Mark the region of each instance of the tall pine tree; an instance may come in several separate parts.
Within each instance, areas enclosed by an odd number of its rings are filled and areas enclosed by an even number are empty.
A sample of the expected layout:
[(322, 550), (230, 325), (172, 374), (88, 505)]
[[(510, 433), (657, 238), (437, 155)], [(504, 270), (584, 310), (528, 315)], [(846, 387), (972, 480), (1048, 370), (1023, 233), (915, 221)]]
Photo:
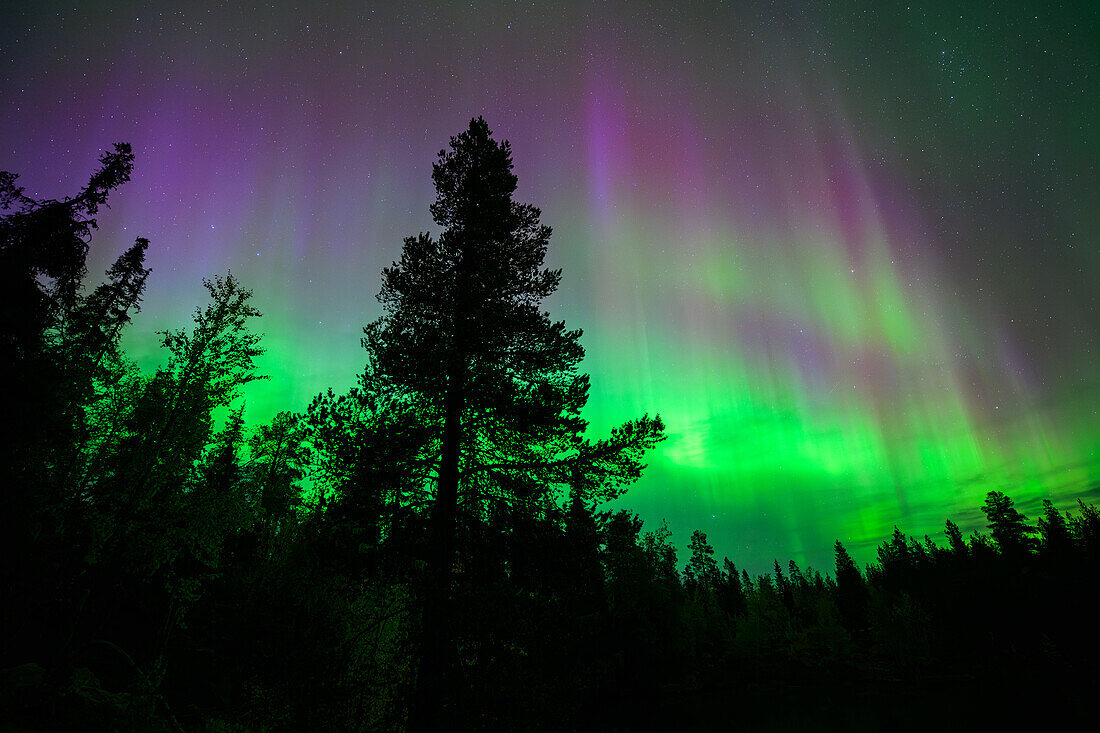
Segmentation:
[(485, 121), (478, 117), (440, 153), (432, 174), (437, 196), (429, 211), (442, 230), (437, 239), (426, 233), (405, 239), (401, 259), (383, 271), (380, 299), (385, 315), (364, 329), (372, 374), (421, 404), (425, 418), (437, 426), (438, 459), (430, 522), (429, 576), (425, 584), (421, 664), (409, 722), (412, 729), (437, 730), (446, 724), (448, 691), (455, 687), (457, 660), (447, 627), (459, 513), (472, 519), (491, 509), (522, 517), (536, 516), (568, 488), (595, 499), (610, 499), (641, 474), (643, 453), (664, 436), (660, 419), (643, 417), (615, 430), (608, 439), (592, 443), (583, 437), (587, 424), (580, 414), (589, 392), (589, 378), (577, 370), (584, 353), (579, 332), (551, 319), (540, 303), (558, 288), (562, 272), (542, 266), (552, 229), (540, 223), (540, 209), (513, 201), (516, 184), (509, 142), (495, 142)]

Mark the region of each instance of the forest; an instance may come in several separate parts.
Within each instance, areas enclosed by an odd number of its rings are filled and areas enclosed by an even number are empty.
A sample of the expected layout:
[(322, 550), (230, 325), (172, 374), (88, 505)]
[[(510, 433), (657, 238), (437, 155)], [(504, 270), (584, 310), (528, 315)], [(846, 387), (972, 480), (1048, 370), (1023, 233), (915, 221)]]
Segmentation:
[(149, 240), (138, 238), (96, 283), (85, 265), (100, 208), (130, 177), (136, 156), (123, 142), (104, 154), (85, 188), (62, 200), (31, 199), (14, 173), (0, 172), (0, 365), (6, 438), (0, 447), (2, 595), (0, 601), (0, 729), (16, 731), (138, 731), (733, 730), (953, 730), (1090, 716), (1096, 679), (1100, 511), (1084, 501), (1067, 513), (1045, 500), (1039, 517), (1028, 518), (1000, 491), (985, 496), (986, 531), (965, 532), (948, 519), (942, 538), (908, 536), (897, 527), (863, 568), (837, 540), (834, 568), (800, 568), (793, 560), (756, 575), (717, 555), (701, 530), (677, 549), (669, 526), (648, 527), (619, 500), (645, 469), (646, 454), (665, 438), (660, 416), (639, 415), (603, 436), (592, 436), (583, 415), (589, 389), (580, 334), (541, 308), (563, 275), (543, 266), (551, 233), (535, 206), (517, 203), (511, 151), (478, 117), (438, 155), (430, 213), (441, 234), (407, 237), (399, 259), (381, 273), (381, 316), (363, 329), (364, 367), (350, 391), (320, 393), (309, 405), (250, 426), (239, 399), (264, 351), (251, 291), (231, 274), (211, 277), (190, 328), (162, 332), (163, 364), (151, 373), (138, 368), (119, 344), (147, 289)]

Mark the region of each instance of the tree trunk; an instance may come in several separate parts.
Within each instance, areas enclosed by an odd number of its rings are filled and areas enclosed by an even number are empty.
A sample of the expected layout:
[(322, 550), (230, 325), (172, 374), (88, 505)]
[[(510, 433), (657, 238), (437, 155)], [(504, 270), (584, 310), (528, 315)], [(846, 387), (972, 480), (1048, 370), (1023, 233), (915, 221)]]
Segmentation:
[(460, 368), (451, 368), (444, 402), (445, 419), (437, 497), (433, 506), (430, 525), (429, 565), (423, 597), (421, 655), (416, 688), (408, 720), (408, 731), (439, 731), (452, 726), (455, 722), (448, 713), (449, 703), (453, 699), (456, 674), (454, 644), (448, 629), (451, 616), (451, 595), (450, 590), (456, 529), (462, 411), (464, 403)]

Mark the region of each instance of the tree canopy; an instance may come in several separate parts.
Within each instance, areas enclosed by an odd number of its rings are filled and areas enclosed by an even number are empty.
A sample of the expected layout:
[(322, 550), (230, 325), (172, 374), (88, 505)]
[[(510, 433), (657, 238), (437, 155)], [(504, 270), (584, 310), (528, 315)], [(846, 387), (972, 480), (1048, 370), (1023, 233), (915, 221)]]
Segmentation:
[(1045, 500), (1034, 530), (1009, 496), (991, 491), (982, 507), (992, 537), (945, 522), (946, 547), (895, 528), (863, 569), (838, 540), (832, 578), (792, 561), (750, 571), (716, 555), (705, 531), (692, 531), (682, 564), (668, 523), (646, 530), (639, 515), (609, 503), (643, 472), (645, 453), (664, 437), (660, 419), (643, 416), (595, 438), (582, 416), (588, 391), (579, 336), (542, 309), (562, 274), (544, 266), (550, 232), (536, 208), (516, 202), (510, 152), (478, 118), (439, 155), (432, 215), (442, 232), (412, 237), (382, 279), (383, 316), (365, 330), (367, 362), (354, 389), (319, 394), (302, 414), (282, 411), (266, 424), (249, 425), (242, 397), (263, 351), (252, 294), (231, 273), (204, 281), (208, 296), (187, 328), (161, 331), (164, 364), (145, 372), (126, 357), (119, 338), (140, 304), (149, 276), (145, 238), (126, 246), (98, 285), (88, 284), (85, 259), (97, 212), (129, 174), (132, 157), (124, 144), (103, 156), (86, 189), (61, 201), (35, 201), (0, 172), (1, 369), (8, 380), (0, 407), (10, 438), (0, 447), (0, 543), (0, 728), (7, 730), (217, 731), (380, 730), (603, 730), (807, 728), (828, 720), (844, 730), (1017, 724), (1020, 699), (1053, 700), (1095, 718), (1088, 706), (1100, 644), (1088, 630), (1096, 615), (1095, 579), (1100, 568), (1100, 510), (1081, 501), (1071, 514)]

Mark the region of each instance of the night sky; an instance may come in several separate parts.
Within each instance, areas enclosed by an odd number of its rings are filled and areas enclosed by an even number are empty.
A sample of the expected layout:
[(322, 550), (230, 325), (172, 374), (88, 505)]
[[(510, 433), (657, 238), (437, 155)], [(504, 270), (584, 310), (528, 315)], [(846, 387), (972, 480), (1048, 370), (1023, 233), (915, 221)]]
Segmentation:
[(1030, 514), (1045, 496), (1064, 507), (1100, 484), (1100, 4), (811, 2), (693, 3), (691, 11), (641, 3), (419, 3), (407, 10), (348, 2), (321, 9), (228, 3), (3, 3), (0, 15), (0, 169), (17, 171), (31, 196), (74, 194), (112, 142), (129, 141), (137, 154), (134, 179), (115, 195), (93, 242), (91, 272), (97, 276), (137, 235), (151, 238), (149, 295), (124, 344), (149, 369), (163, 360), (154, 331), (185, 324), (204, 295), (200, 279), (230, 270), (256, 292), (268, 353), (261, 366), (273, 378), (248, 391), (246, 416), (255, 423), (285, 409), (301, 411), (321, 389), (350, 387), (363, 364), (360, 328), (378, 315), (379, 271), (399, 256), (403, 236), (432, 230), (430, 167), (440, 149), (478, 114), (513, 145), (520, 200), (538, 205), (554, 230), (548, 262), (565, 274), (550, 311), (583, 331), (593, 385), (588, 416), (599, 431), (647, 411), (664, 417), (671, 437), (654, 453), (648, 475), (621, 500), (653, 526), (666, 517), (681, 546), (696, 527), (740, 565), (765, 570), (776, 556), (830, 569), (832, 540), (839, 538), (862, 560), (892, 529), (939, 538), (945, 516), (975, 528), (986, 491), (1005, 490)]

